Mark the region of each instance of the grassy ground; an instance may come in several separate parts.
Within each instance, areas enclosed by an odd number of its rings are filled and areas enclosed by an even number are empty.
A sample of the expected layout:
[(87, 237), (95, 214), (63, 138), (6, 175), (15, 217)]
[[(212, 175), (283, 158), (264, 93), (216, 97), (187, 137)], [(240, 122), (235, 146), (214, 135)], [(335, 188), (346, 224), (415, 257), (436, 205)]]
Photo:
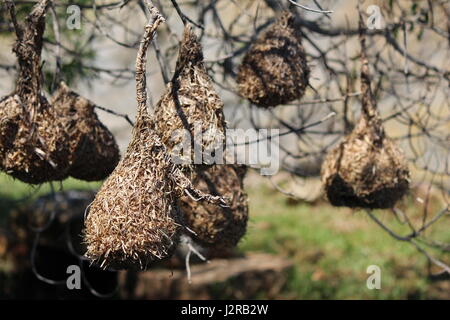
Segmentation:
[[(285, 198), (267, 187), (261, 186), (249, 190), (251, 213), (249, 231), (240, 246), (241, 250), (261, 251), (281, 254), (292, 259), (295, 264), (283, 298), (308, 299), (405, 299), (410, 298), (417, 299), (450, 298), (450, 281), (435, 283), (427, 281), (427, 260), (408, 243), (396, 241), (381, 229), (362, 211), (357, 212), (346, 209), (337, 209), (325, 204), (316, 206), (305, 204), (289, 205)], [(382, 274), (381, 290), (370, 290), (365, 286), (368, 275), (365, 271), (370, 264), (380, 266)], [(391, 212), (377, 211), (378, 218), (393, 225), (400, 233), (403, 229), (401, 225), (396, 226)], [(449, 240), (448, 225), (447, 229), (435, 230)]]
[[(248, 232), (239, 247), (241, 251), (254, 251), (267, 252), (282, 255), (291, 259), (295, 265), (289, 277), (288, 283), (281, 298), (294, 299), (358, 299), (363, 298), (376, 299), (439, 298), (450, 299), (450, 281), (434, 283), (427, 280), (427, 260), (415, 250), (410, 244), (394, 240), (370, 220), (364, 212), (356, 212), (346, 209), (337, 209), (324, 204), (313, 206), (306, 204), (290, 204), (285, 197), (263, 184), (252, 183), (249, 192), (251, 217)], [(51, 189), (48, 184), (38, 189), (30, 187), (0, 174), (0, 221), (6, 217), (8, 208), (47, 192)], [(366, 270), (369, 265), (378, 265), (382, 271), (381, 290), (369, 290), (366, 286), (367, 275)], [(97, 189), (99, 183), (88, 183), (70, 179), (64, 182), (64, 189)], [(382, 220), (393, 224), (399, 232), (404, 231), (401, 225), (396, 226), (390, 212), (380, 211), (375, 214)], [(443, 240), (450, 241), (447, 225), (436, 229), (435, 232), (443, 235)], [(56, 190), (61, 186), (55, 185)]]

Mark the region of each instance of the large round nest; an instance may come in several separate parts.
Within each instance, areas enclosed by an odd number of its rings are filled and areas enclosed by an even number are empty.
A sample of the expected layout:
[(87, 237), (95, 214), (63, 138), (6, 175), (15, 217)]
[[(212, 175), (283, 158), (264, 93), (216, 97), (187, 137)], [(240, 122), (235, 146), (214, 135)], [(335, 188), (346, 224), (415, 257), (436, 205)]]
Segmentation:
[(200, 166), (196, 168), (192, 182), (195, 187), (206, 193), (223, 197), (228, 199), (229, 207), (222, 207), (208, 203), (195, 201), (188, 197), (183, 197), (178, 200), (179, 207), (182, 213), (183, 221), (188, 229), (192, 231), (187, 233), (200, 244), (207, 247), (224, 248), (228, 248), (236, 246), (238, 241), (245, 235), (248, 217), (248, 205), (247, 196), (243, 189), (243, 181), (246, 170), (239, 166), (235, 165), (215, 165), (213, 166)]
[(62, 82), (52, 98), (51, 103), (61, 117), (67, 119), (67, 130), (70, 140), (70, 166), (69, 175), (75, 178), (87, 181), (95, 181), (105, 179), (115, 168), (120, 158), (119, 150), (113, 134), (100, 122), (95, 111), (95, 104), (71, 90), (66, 84)]
[[(188, 24), (185, 28), (179, 51), (179, 55), (174, 76), (165, 93), (158, 103), (155, 110), (155, 124), (163, 142), (172, 153), (176, 147), (184, 145), (190, 151), (187, 156), (191, 161), (195, 161), (196, 164), (205, 163), (204, 159), (194, 159), (194, 153), (199, 147), (204, 154), (213, 154), (216, 150), (223, 148), (225, 139), (225, 122), (223, 112), (223, 103), (214, 88), (203, 63), (203, 55), (201, 46), (192, 30), (192, 26)], [(189, 132), (188, 140), (184, 137)], [(202, 140), (197, 139), (201, 134)]]
[(301, 33), (297, 25), (295, 27), (295, 17), (289, 12), (283, 12), (282, 16), (271, 26), (259, 36), (248, 52), (247, 52), (239, 69), (237, 77), (238, 89), (241, 96), (248, 99), (255, 105), (266, 108), (288, 103), (302, 97), (309, 82), (309, 70), (304, 49), (301, 43)]

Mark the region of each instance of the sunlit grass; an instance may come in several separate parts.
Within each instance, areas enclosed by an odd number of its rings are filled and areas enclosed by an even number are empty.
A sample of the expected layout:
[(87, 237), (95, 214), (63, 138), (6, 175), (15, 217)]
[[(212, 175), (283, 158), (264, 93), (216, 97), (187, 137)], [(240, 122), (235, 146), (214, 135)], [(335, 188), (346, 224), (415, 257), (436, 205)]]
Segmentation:
[[(288, 205), (285, 198), (266, 187), (262, 186), (249, 190), (251, 219), (248, 233), (239, 248), (244, 251), (256, 251), (269, 252), (282, 255), (291, 259), (295, 265), (291, 273), (283, 297), (299, 299), (380, 299), (437, 298), (431, 291), (433, 285), (426, 280), (427, 270), (427, 261), (411, 244), (395, 240), (370, 220), (364, 211), (352, 211), (348, 209), (336, 209), (327, 205), (313, 206), (306, 204)], [(365, 286), (368, 275), (365, 271), (370, 264), (380, 266), (382, 273), (382, 290), (370, 290)], [(407, 228), (396, 221), (390, 211), (375, 211), (377, 217), (393, 226), (400, 233), (407, 232)]]

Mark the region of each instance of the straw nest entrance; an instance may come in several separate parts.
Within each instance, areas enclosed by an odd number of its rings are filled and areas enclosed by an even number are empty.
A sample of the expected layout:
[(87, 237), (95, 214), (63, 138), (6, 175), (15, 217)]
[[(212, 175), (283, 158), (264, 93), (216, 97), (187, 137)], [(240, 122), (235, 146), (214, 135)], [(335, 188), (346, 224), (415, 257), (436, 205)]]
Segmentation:
[(7, 0), (6, 4), (13, 18), (17, 39), (13, 49), (18, 59), (19, 67), (18, 76), (14, 93), (0, 101), (0, 168), (10, 175), (27, 183), (38, 184), (53, 180), (63, 180), (67, 175), (69, 149), (67, 143), (68, 137), (65, 131), (65, 124), (57, 115), (46, 99), (41, 93), (41, 70), (40, 60), (42, 48), (42, 39), (45, 27), (45, 14), (50, 2), (42, 0), (33, 7), (31, 13), (26, 17), (24, 26), (19, 25), (15, 20), (15, 8), (13, 2)]
[(229, 207), (224, 208), (204, 202), (197, 202), (187, 197), (183, 197), (178, 201), (184, 222), (188, 228), (194, 232), (194, 234), (188, 233), (191, 237), (202, 245), (207, 247), (224, 248), (230, 248), (236, 246), (239, 240), (245, 235), (248, 218), (248, 205), (247, 196), (243, 189), (243, 180), (245, 176), (246, 170), (241, 167), (233, 165), (217, 165), (213, 166), (201, 166), (195, 171), (195, 175), (192, 182), (195, 187), (206, 193), (221, 196), (229, 200)]
[(61, 82), (51, 101), (52, 106), (56, 109), (61, 118), (67, 119), (67, 130), (70, 140), (70, 166), (69, 175), (75, 178), (87, 181), (95, 181), (105, 179), (114, 169), (120, 159), (120, 155), (118, 147), (114, 137), (110, 131), (100, 122), (95, 111), (95, 105), (90, 101), (79, 95), (73, 91), (63, 82)]
[(299, 28), (294, 25), (295, 17), (289, 12), (283, 12), (281, 17), (260, 36), (251, 47), (245, 56), (239, 69), (237, 77), (238, 89), (241, 96), (249, 100), (256, 105), (265, 108), (287, 103), (302, 97), (308, 84), (310, 71), (307, 64), (305, 52), (301, 42), (301, 34)]
[(370, 79), (368, 62), (365, 52), (365, 37), (361, 36), (362, 53), (361, 58), (362, 67), (361, 72), (362, 106), (362, 115), (357, 125), (351, 134), (344, 139), (338, 146), (329, 152), (322, 166), (322, 178), (327, 196), (332, 205), (339, 206), (370, 208), (391, 208), (407, 191), (409, 187), (409, 172), (407, 162), (401, 150), (386, 136), (381, 119), (376, 108), (376, 103), (370, 88)]
[[(175, 146), (179, 146), (186, 141), (191, 146), (190, 160), (194, 161), (194, 143), (200, 143), (203, 152), (211, 154), (218, 148), (223, 148), (225, 141), (225, 122), (223, 112), (223, 103), (214, 88), (204, 66), (202, 48), (192, 30), (192, 26), (188, 24), (185, 28), (174, 75), (172, 80), (168, 85), (166, 92), (157, 104), (155, 111), (155, 121), (158, 132), (168, 149), (172, 151)], [(203, 137), (202, 141), (193, 140), (195, 135)], [(189, 133), (190, 137), (189, 141), (185, 140), (185, 133)]]

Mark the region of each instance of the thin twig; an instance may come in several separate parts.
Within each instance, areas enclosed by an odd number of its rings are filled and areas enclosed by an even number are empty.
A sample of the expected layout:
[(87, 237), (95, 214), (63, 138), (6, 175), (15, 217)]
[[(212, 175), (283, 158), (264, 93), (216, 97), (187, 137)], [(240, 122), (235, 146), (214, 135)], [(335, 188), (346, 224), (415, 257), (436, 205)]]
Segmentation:
[(117, 116), (124, 118), (131, 126), (134, 126), (134, 124), (132, 120), (131, 120), (127, 114), (124, 114), (118, 113), (110, 109), (96, 105), (95, 108), (103, 111), (114, 115)]
[(293, 0), (288, 0), (290, 3), (307, 11), (313, 12), (315, 13), (330, 14), (334, 12), (330, 10), (325, 10), (313, 9), (297, 3)]
[(148, 48), (154, 37), (157, 29), (161, 23), (165, 22), (165, 18), (161, 15), (157, 8), (148, 0), (146, 0), (146, 4), (149, 10), (151, 18), (145, 28), (145, 32), (140, 44), (136, 60), (136, 73), (135, 77), (136, 81), (136, 95), (138, 106), (138, 114), (142, 112), (147, 112), (147, 99), (146, 76), (146, 64), (147, 54)]
[(191, 19), (186, 15), (182, 12), (176, 0), (171, 0), (172, 4), (177, 12), (184, 25), (188, 24), (186, 23), (188, 22), (192, 23), (192, 24), (201, 29), (204, 29), (204, 26), (200, 24), (199, 24)]

